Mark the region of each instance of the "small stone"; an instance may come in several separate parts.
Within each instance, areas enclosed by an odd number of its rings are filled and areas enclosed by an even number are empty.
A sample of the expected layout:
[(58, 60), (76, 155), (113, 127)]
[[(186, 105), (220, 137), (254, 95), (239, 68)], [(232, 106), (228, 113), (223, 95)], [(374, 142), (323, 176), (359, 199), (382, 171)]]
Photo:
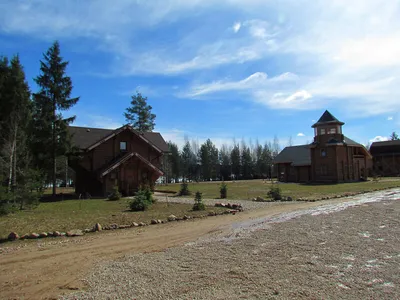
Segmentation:
[(186, 220), (192, 219), (191, 218), (191, 217), (186, 215), (184, 215), (183, 219)]
[(39, 235), (40, 238), (45, 238), (49, 235), (45, 232), (41, 232)]
[(133, 227), (138, 227), (140, 225), (138, 223), (134, 222), (132, 224)]
[(130, 228), (130, 225), (124, 225), (126, 224), (122, 225), (119, 225), (119, 228), (122, 229)]
[(161, 224), (162, 222), (159, 218), (157, 221), (158, 224)]
[(21, 240), (29, 238), (29, 234), (25, 234), (20, 237)]
[(92, 229), (87, 228), (83, 231), (86, 233), (88, 233), (92, 231)]
[(83, 230), (76, 229), (78, 230), (72, 230), (67, 232), (66, 235), (69, 237), (82, 236), (85, 234), (81, 231)]
[(168, 218), (168, 221), (174, 221), (178, 218), (176, 216), (171, 214)]
[(265, 200), (265, 199), (259, 196), (256, 198), (257, 203), (258, 202), (264, 202)]
[(153, 224), (158, 224), (157, 220), (156, 219), (152, 219), (151, 222), (151, 224), (155, 225)]
[(111, 229), (118, 229), (119, 228), (118, 224), (114, 224), (116, 223), (112, 224), (109, 226)]
[(8, 240), (13, 241), (19, 239), (19, 235), (15, 232), (11, 232), (8, 236)]
[(61, 236), (61, 233), (58, 231), (54, 231), (52, 234), (53, 237), (56, 237)]
[(35, 239), (39, 238), (39, 234), (35, 233), (31, 233), (30, 235), (29, 233), (29, 239)]
[(65, 232), (61, 232), (60, 235), (61, 236), (66, 236), (66, 233)]
[(210, 212), (209, 211), (208, 216), (216, 216), (216, 213), (214, 212)]
[(143, 222), (141, 222), (140, 221), (139, 226), (145, 226), (147, 225)]
[(287, 201), (293, 201), (293, 198), (289, 196), (288, 198), (287, 196)]
[(94, 231), (101, 231), (102, 229), (102, 228), (101, 224), (97, 223), (94, 225)]

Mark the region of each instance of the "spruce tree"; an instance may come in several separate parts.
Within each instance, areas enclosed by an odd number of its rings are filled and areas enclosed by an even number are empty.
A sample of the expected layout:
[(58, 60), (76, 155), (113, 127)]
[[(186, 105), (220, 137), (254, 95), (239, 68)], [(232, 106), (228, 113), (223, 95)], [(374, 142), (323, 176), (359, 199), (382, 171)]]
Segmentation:
[(14, 56), (11, 60), (9, 65), (8, 59), (1, 59), (0, 68), (0, 93), (1, 97), (0, 106), (1, 115), (0, 120), (0, 142), (2, 169), (2, 173), (7, 168), (6, 178), (8, 178), (8, 184), (9, 190), (16, 188), (17, 180), (17, 168), (21, 166), (26, 168), (26, 160), (20, 162), (20, 158), (25, 157), (27, 152), (26, 145), (27, 135), (26, 133), (29, 120), (31, 114), (30, 109), (30, 93), (28, 85), (26, 81), (24, 72), (18, 56)]
[(131, 106), (127, 108), (124, 114), (127, 123), (140, 132), (150, 132), (154, 130), (155, 125), (155, 121), (156, 115), (151, 112), (153, 106), (147, 105), (147, 97), (143, 97), (141, 93), (137, 91), (137, 94), (132, 96)]
[(399, 137), (396, 132), (392, 132), (390, 139), (390, 140), (394, 141), (395, 140), (399, 140)]
[(70, 98), (73, 87), (71, 78), (65, 74), (69, 61), (64, 61), (60, 54), (60, 44), (56, 41), (43, 56), (43, 61), (40, 61), (40, 75), (35, 78), (35, 81), (39, 87), (38, 93), (33, 94), (33, 136), (32, 147), (36, 160), (37, 166), (41, 168), (50, 171), (52, 184), (53, 188), (52, 193), (54, 197), (56, 193), (56, 158), (60, 155), (65, 155), (68, 151), (70, 146), (70, 142), (67, 125), (74, 121), (75, 117), (64, 118), (61, 112), (69, 109), (79, 101), (79, 97)]

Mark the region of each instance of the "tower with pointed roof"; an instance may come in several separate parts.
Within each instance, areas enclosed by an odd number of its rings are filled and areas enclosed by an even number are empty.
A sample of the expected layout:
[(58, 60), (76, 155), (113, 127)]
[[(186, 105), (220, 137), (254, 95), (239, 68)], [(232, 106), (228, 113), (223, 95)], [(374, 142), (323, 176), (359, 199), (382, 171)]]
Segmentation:
[(342, 126), (345, 124), (339, 120), (326, 110), (315, 124), (311, 125), (314, 130), (314, 142), (310, 145), (311, 165), (311, 173), (312, 181), (317, 182), (341, 182), (357, 180), (367, 177), (367, 160), (370, 155), (366, 149), (361, 145), (346, 137), (343, 133)]

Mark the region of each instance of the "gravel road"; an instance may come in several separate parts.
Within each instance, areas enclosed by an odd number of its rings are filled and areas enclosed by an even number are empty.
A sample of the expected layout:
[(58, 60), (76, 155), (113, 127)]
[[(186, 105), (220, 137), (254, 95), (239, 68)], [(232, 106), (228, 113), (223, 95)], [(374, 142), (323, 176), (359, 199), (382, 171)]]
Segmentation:
[[(99, 264), (86, 279), (89, 286), (88, 290), (70, 295), (61, 299), (400, 299), (400, 242), (399, 238), (400, 226), (400, 189), (389, 192), (372, 194), (365, 198), (358, 198), (357, 206), (327, 206), (322, 208), (307, 210), (266, 219), (253, 220), (234, 224), (231, 234), (211, 239), (204, 239), (178, 247), (168, 249), (164, 251), (141, 254), (127, 255), (118, 260)], [(373, 203), (371, 198), (379, 196), (384, 201)]]

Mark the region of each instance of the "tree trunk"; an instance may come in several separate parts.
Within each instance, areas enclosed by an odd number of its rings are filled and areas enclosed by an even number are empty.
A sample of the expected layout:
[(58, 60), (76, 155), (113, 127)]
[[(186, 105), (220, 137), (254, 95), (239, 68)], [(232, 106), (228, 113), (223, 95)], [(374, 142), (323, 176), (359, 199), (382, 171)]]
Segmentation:
[(52, 161), (53, 165), (52, 172), (52, 197), (55, 198), (56, 194), (56, 102), (57, 101), (53, 100), (53, 119), (52, 138)]
[(68, 176), (68, 156), (64, 157), (66, 158), (65, 161), (65, 188), (67, 188)]
[(13, 144), (14, 151), (13, 156), (14, 154), (13, 163), (13, 169), (12, 174), (13, 172), (12, 183), (12, 189), (15, 190), (17, 183), (17, 171), (16, 173), (17, 166), (17, 139), (18, 125), (16, 125), (15, 128)]

